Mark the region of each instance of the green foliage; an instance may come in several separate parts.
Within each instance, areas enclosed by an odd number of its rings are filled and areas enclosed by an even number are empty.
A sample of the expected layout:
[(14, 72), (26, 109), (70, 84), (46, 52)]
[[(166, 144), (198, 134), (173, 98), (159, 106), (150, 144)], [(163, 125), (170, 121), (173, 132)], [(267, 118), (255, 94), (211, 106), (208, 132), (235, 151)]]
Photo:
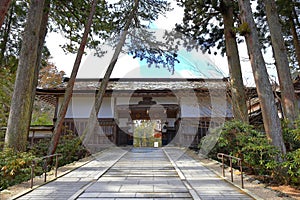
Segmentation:
[[(37, 161), (36, 162), (35, 169), (35, 175), (39, 175), (42, 174), (43, 170), (42, 168), (44, 160), (39, 159), (47, 154), (49, 140), (44, 139), (36, 143), (32, 149), (27, 152), (16, 152), (11, 149), (7, 148), (0, 152), (0, 191), (10, 186), (26, 181), (30, 179), (31, 171), (31, 165), (33, 160)], [(80, 138), (70, 134), (68, 135), (62, 136), (60, 144), (58, 146), (57, 153), (61, 153), (62, 155), (59, 160), (59, 166), (62, 166), (80, 159), (88, 155), (90, 155), (81, 144)], [(51, 167), (47, 168), (51, 170)]]
[(254, 173), (262, 175), (266, 175), (267, 174), (272, 175), (274, 172), (278, 167), (278, 161), (277, 163), (276, 158), (278, 155), (279, 151), (272, 145), (269, 142), (264, 135), (259, 135), (255, 136), (247, 136), (243, 139), (249, 140), (244, 142), (242, 149), (243, 158), (245, 162), (246, 165), (254, 171)]
[[(52, 23), (49, 23), (49, 30), (55, 32), (61, 32), (68, 41), (66, 44), (62, 44), (61, 46), (65, 52), (76, 53), (79, 46), (81, 40), (82, 32), (86, 23), (91, 7), (91, 1), (82, 0), (64, 1), (57, 0), (53, 0), (51, 3), (51, 7), (49, 16)], [(88, 40), (87, 46), (92, 49), (95, 49), (100, 51), (99, 46), (101, 40), (104, 40), (109, 37), (109, 33), (113, 28), (115, 26), (108, 11), (108, 6), (106, 2), (102, 0), (98, 1), (93, 21), (93, 25), (91, 29), (92, 36)]]
[[(90, 1), (83, 0), (65, 1), (55, 0), (51, 2), (50, 19), (51, 20), (50, 27), (50, 31), (60, 32), (68, 39), (68, 43), (61, 46), (65, 52), (70, 52), (75, 53), (79, 45), (78, 45), (81, 40), (82, 32), (90, 11), (91, 3)], [(100, 44), (107, 39), (117, 36), (123, 31), (124, 26), (133, 7), (134, 1), (121, 0), (111, 3), (102, 0), (98, 1), (96, 11), (93, 20), (93, 25), (91, 28), (91, 32), (93, 36), (88, 39), (87, 48), (95, 49), (98, 53), (103, 51), (100, 49)], [(134, 18), (131, 28), (140, 28), (153, 21), (161, 14), (163, 14), (170, 9), (169, 6), (171, 4), (164, 0), (139, 0), (139, 10)]]
[(13, 90), (13, 85), (15, 78), (15, 73), (11, 72), (10, 69), (2, 66), (1, 68), (0, 66), (0, 107), (0, 127), (2, 127), (6, 126), (9, 113), (11, 98)]
[(216, 145), (212, 151), (211, 151), (210, 155), (215, 157), (218, 152), (227, 154), (238, 157), (243, 158), (244, 164), (250, 171), (256, 174), (272, 174), (272, 170), (278, 167), (275, 161), (278, 152), (275, 147), (270, 144), (265, 135), (255, 130), (251, 125), (245, 124), (239, 121), (230, 121), (225, 123), (224, 127), (222, 128), (220, 136), (218, 141)]
[(55, 109), (54, 106), (48, 104), (41, 100), (36, 98), (36, 99), (34, 102), (33, 110), (32, 112), (31, 125), (52, 125), (53, 123), (53, 118)]
[[(298, 186), (300, 185), (300, 159), (299, 136), (300, 128), (295, 128), (291, 129), (284, 126), (285, 137), (291, 145), (293, 150), (289, 152), (284, 156), (280, 155), (278, 150), (273, 146), (269, 142), (264, 134), (255, 130), (253, 126), (237, 121), (227, 121), (222, 129), (218, 142), (209, 155), (215, 159), (218, 152), (223, 153), (238, 157), (243, 158), (245, 168), (246, 166), (249, 172), (259, 175), (269, 175), (274, 178), (272, 179), (280, 183), (290, 184)], [(200, 146), (205, 145), (202, 141), (206, 141), (206, 137), (210, 137), (208, 135), (201, 141)], [(282, 162), (277, 162), (276, 160), (281, 157)], [(295, 124), (299, 124), (298, 120)]]
[(10, 66), (11, 68), (12, 60), (14, 63), (14, 67), (17, 62), (15, 62), (17, 57), (19, 56), (20, 49), (22, 40), (22, 35), (26, 19), (26, 15), (28, 11), (28, 1), (13, 0), (12, 2), (4, 21), (4, 22), (0, 30), (0, 63), (3, 67), (3, 65)]
[(31, 124), (32, 125), (52, 125), (53, 123), (53, 122), (50, 114), (50, 117), (48, 113), (42, 113), (40, 112), (38, 116), (37, 113), (33, 113)]
[(6, 130), (2, 129), (0, 131), (0, 150), (3, 149), (4, 145), (5, 135), (5, 131)]
[[(287, 51), (289, 58), (289, 62), (292, 67), (293, 67), (292, 71), (298, 71), (299, 73), (299, 58), (297, 58), (296, 48), (294, 42), (298, 40), (299, 40), (299, 35), (298, 33), (298, 37), (291, 32), (294, 27), (297, 34), (300, 30), (298, 14), (300, 7), (300, 3), (294, 0), (277, 0), (276, 2), (281, 24), (282, 24), (282, 29), (286, 45)], [(298, 38), (293, 38), (296, 37)]]
[(292, 151), (300, 148), (300, 119), (296, 119), (294, 123), (293, 128), (290, 128), (289, 125), (290, 123), (286, 121), (284, 121), (282, 122), (283, 132), (284, 142), (285, 140), (286, 146), (288, 151)]
[(156, 126), (157, 126), (157, 122), (156, 121), (146, 120), (137, 120), (137, 122), (135, 125), (133, 136), (134, 136), (134, 147), (152, 147), (154, 146), (154, 142), (158, 142), (158, 146), (161, 146), (162, 144), (161, 133), (157, 132), (154, 131)]
[[(289, 62), (291, 66), (291, 70), (295, 71), (298, 70), (299, 63), (297, 63), (297, 57), (294, 44), (293, 39), (299, 40), (298, 38), (294, 38), (291, 31), (292, 25), (291, 21), (297, 21), (297, 12), (300, 8), (300, 4), (293, 0), (276, 0), (277, 9), (282, 27), (282, 31), (286, 46), (288, 55)], [(260, 36), (260, 41), (264, 48), (272, 45), (271, 43), (269, 29), (266, 19), (265, 7), (263, 0), (258, 0), (256, 6), (254, 16), (256, 20), (256, 24), (258, 28)], [(299, 24), (295, 26), (297, 32), (299, 32)]]
[(288, 152), (285, 156), (284, 162), (282, 163), (282, 167), (287, 170), (287, 175), (284, 180), (288, 183), (299, 186), (300, 184), (300, 178), (299, 180), (300, 174), (300, 119), (299, 119), (294, 122), (294, 127), (289, 129), (288, 125), (289, 123), (285, 121), (283, 123), (283, 134), (284, 140), (286, 144)]
[[(17, 184), (29, 179), (31, 174), (31, 166), (32, 160), (36, 159), (36, 158), (32, 153), (24, 152), (16, 152), (9, 148), (5, 148), (4, 150), (0, 152), (0, 190), (2, 190), (12, 185)], [(36, 167), (35, 170), (37, 173), (41, 173), (41, 167)]]
[(300, 149), (297, 149), (297, 150), (290, 152), (287, 153), (285, 157), (285, 161), (282, 164), (282, 165), (287, 171), (288, 176), (287, 177), (287, 182), (292, 184), (295, 185), (300, 186)]
[[(56, 153), (58, 153), (62, 154), (62, 159), (59, 160), (59, 166), (61, 166), (75, 161), (85, 157), (89, 154), (87, 150), (84, 147), (81, 142), (80, 137), (76, 136), (72, 134), (67, 134), (69, 135), (65, 135), (61, 136), (60, 141), (57, 148)], [(50, 139), (43, 139), (45, 140), (40, 140), (31, 150), (31, 152), (39, 157), (41, 157), (47, 155), (48, 146), (50, 142)]]
[(194, 45), (199, 45), (202, 51), (207, 52), (210, 54), (214, 51), (214, 55), (215, 54), (219, 53), (214, 49), (218, 48), (223, 56), (225, 53), (225, 43), (224, 28), (223, 17), (222, 15), (227, 13), (229, 6), (233, 7), (234, 13), (234, 17), (238, 23), (237, 17), (238, 11), (237, 1), (233, 1), (227, 6), (223, 1), (200, 0), (202, 1), (186, 0), (177, 0), (178, 4), (184, 8), (184, 15), (183, 20), (181, 24), (176, 24), (176, 30), (188, 37), (194, 39), (196, 44)]
[(70, 163), (85, 157), (90, 154), (88, 152), (82, 144), (81, 138), (72, 134), (68, 134), (70, 135), (65, 135), (62, 137), (60, 142), (57, 148), (56, 153), (61, 153), (63, 158), (59, 160), (59, 166), (64, 165), (68, 163)]
[(241, 23), (243, 24), (239, 24), (241, 25), (236, 29), (239, 34), (243, 36), (245, 36), (245, 35), (250, 33), (251, 31), (251, 29), (250, 29), (248, 24), (246, 23)]

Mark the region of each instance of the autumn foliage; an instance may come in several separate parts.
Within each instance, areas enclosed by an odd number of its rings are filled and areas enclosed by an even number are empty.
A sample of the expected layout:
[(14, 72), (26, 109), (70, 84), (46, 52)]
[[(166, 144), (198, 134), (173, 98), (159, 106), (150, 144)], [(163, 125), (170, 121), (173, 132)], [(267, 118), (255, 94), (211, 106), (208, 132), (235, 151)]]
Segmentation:
[(64, 71), (58, 71), (58, 70), (54, 64), (50, 63), (49, 64), (41, 69), (39, 74), (39, 78), (38, 87), (46, 88), (50, 88), (56, 87), (61, 84), (63, 80), (63, 75), (64, 77), (65, 73)]

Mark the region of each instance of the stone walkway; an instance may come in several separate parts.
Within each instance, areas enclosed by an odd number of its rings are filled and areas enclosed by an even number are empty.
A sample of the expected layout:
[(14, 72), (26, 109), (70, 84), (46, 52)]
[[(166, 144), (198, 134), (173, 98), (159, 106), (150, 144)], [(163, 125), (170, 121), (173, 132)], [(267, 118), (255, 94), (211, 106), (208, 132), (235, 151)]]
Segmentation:
[(203, 166), (197, 161), (185, 154), (184, 150), (179, 148), (134, 148), (130, 150), (124, 150), (120, 148), (112, 148), (94, 156), (94, 160), (71, 172), (53, 181), (35, 189), (17, 199), (72, 199), (85, 200), (108, 199), (162, 199), (221, 199), (225, 200), (244, 199), (253, 199), (237, 188), (228, 183)]

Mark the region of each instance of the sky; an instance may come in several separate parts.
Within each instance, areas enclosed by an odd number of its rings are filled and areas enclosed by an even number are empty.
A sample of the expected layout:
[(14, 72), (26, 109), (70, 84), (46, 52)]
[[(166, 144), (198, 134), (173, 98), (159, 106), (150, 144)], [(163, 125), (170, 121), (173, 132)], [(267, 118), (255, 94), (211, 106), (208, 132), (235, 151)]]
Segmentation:
[[(156, 63), (150, 66), (145, 59), (141, 60), (139, 59), (135, 59), (131, 56), (125, 53), (121, 53), (116, 64), (112, 73), (111, 78), (186, 78), (200, 78), (207, 79), (212, 78), (221, 79), (225, 76), (224, 72), (220, 69), (206, 56), (201, 53), (197, 52), (196, 50), (188, 51), (182, 46), (177, 52), (176, 60), (174, 63), (174, 73), (170, 71), (165, 67), (161, 64)], [(114, 53), (114, 49), (108, 45), (100, 47), (107, 52), (104, 56), (100, 57), (94, 56), (93, 52), (87, 56), (81, 65), (80, 69), (78, 73), (77, 78), (103, 78), (107, 68)], [(163, 30), (158, 30), (157, 29), (155, 33), (152, 28), (151, 30), (154, 36), (155, 35), (158, 41), (158, 35), (163, 36)]]
[[(66, 72), (66, 76), (70, 76), (75, 59), (76, 55), (74, 54), (66, 54), (58, 45), (63, 45), (66, 41), (60, 33), (48, 33), (46, 39), (46, 43), (53, 58), (49, 61), (52, 62), (57, 66), (58, 70), (62, 70)], [(160, 16), (154, 23), (155, 28), (158, 29), (173, 30), (175, 23), (179, 23), (182, 21), (183, 13), (183, 8), (174, 5), (174, 10), (167, 13), (166, 16)], [(251, 66), (249, 61), (248, 56), (246, 45), (243, 43), (239, 45), (239, 50), (241, 62), (244, 84), (248, 86), (255, 86), (253, 78)], [(221, 55), (210, 55), (206, 54), (207, 58), (221, 70), (225, 77), (229, 76), (227, 60), (226, 57), (222, 57)], [(133, 61), (128, 58), (122, 58), (125, 63), (129, 63), (128, 67), (119, 68), (119, 70), (131, 68), (135, 68), (132, 66), (138, 66), (137, 61)], [(91, 63), (91, 55), (89, 54), (85, 56), (84, 55), (81, 66), (81, 69), (89, 63)], [(269, 74), (276, 79), (276, 70), (273, 69), (276, 67), (267, 65)], [(272, 63), (273, 61), (272, 55), (271, 57), (269, 53), (265, 56), (266, 63)], [(120, 75), (124, 72), (119, 71)]]

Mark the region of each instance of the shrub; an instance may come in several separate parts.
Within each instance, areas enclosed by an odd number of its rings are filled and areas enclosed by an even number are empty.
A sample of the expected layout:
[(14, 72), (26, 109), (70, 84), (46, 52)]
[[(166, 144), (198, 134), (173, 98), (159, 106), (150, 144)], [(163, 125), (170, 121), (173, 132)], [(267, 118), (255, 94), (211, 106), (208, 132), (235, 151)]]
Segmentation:
[(218, 152), (227, 154), (238, 157), (243, 158), (244, 164), (252, 173), (258, 174), (271, 175), (273, 172), (273, 170), (278, 168), (278, 165), (275, 159), (278, 153), (274, 146), (270, 145), (268, 140), (264, 134), (255, 130), (253, 126), (237, 121), (232, 120), (225, 123), (223, 128), (221, 129), (221, 133), (219, 137), (218, 141), (215, 146), (210, 153), (209, 156), (216, 158), (216, 155)]
[[(31, 165), (33, 160), (38, 160), (35, 167), (35, 174), (38, 175), (42, 174), (43, 161), (37, 158), (45, 156), (47, 152), (50, 140), (48, 139), (41, 140), (34, 145), (34, 147), (27, 152), (16, 152), (11, 149), (7, 148), (0, 152), (0, 191), (12, 185), (14, 185), (30, 179), (31, 171)], [(80, 159), (88, 155), (88, 153), (85, 149), (81, 144), (80, 138), (70, 134), (68, 135), (62, 136), (56, 152), (62, 154), (62, 159), (59, 159), (59, 166), (67, 164)], [(47, 168), (51, 170), (51, 167)]]
[(286, 121), (283, 121), (283, 135), (287, 148), (288, 153), (284, 156), (284, 161), (281, 165), (283, 169), (285, 169), (286, 173), (284, 178), (285, 178), (286, 183), (289, 183), (296, 186), (300, 186), (300, 134), (300, 119), (299, 119), (295, 121), (294, 126), (295, 127), (289, 127), (288, 124), (290, 124)]
[(297, 150), (290, 152), (287, 153), (285, 157), (285, 161), (282, 163), (283, 169), (284, 167), (287, 171), (288, 177), (287, 182), (293, 185), (300, 186), (300, 149), (297, 149)]
[(63, 158), (59, 160), (59, 166), (63, 165), (76, 161), (89, 155), (89, 153), (82, 144), (81, 138), (72, 134), (67, 134), (69, 135), (64, 135), (61, 139), (61, 140), (57, 148), (57, 153), (61, 153)]
[[(8, 148), (5, 148), (4, 150), (0, 152), (0, 190), (2, 190), (12, 185), (17, 184), (29, 179), (31, 174), (31, 166), (32, 160), (36, 158), (32, 153), (26, 152), (16, 152), (12, 149)], [(41, 168), (37, 167), (36, 166), (35, 171), (38, 173), (42, 173)]]
[(282, 123), (283, 131), (283, 135), (287, 150), (290, 151), (295, 151), (295, 150), (300, 148), (300, 119), (299, 119), (295, 121), (294, 126), (292, 128), (287, 125), (290, 124), (286, 121), (283, 121)]
[[(80, 138), (77, 136), (71, 133), (69, 133), (69, 134), (61, 136), (59, 143), (57, 147), (56, 153), (58, 153), (62, 154), (62, 159), (59, 159), (59, 166), (62, 166), (69, 163), (76, 161), (89, 155), (89, 153), (82, 144)], [(49, 139), (43, 139), (45, 140), (40, 140), (31, 150), (31, 152), (39, 157), (41, 157), (47, 155), (47, 152), (50, 141)]]
[(0, 149), (3, 149), (4, 145), (5, 135), (5, 130), (1, 129), (0, 132)]

